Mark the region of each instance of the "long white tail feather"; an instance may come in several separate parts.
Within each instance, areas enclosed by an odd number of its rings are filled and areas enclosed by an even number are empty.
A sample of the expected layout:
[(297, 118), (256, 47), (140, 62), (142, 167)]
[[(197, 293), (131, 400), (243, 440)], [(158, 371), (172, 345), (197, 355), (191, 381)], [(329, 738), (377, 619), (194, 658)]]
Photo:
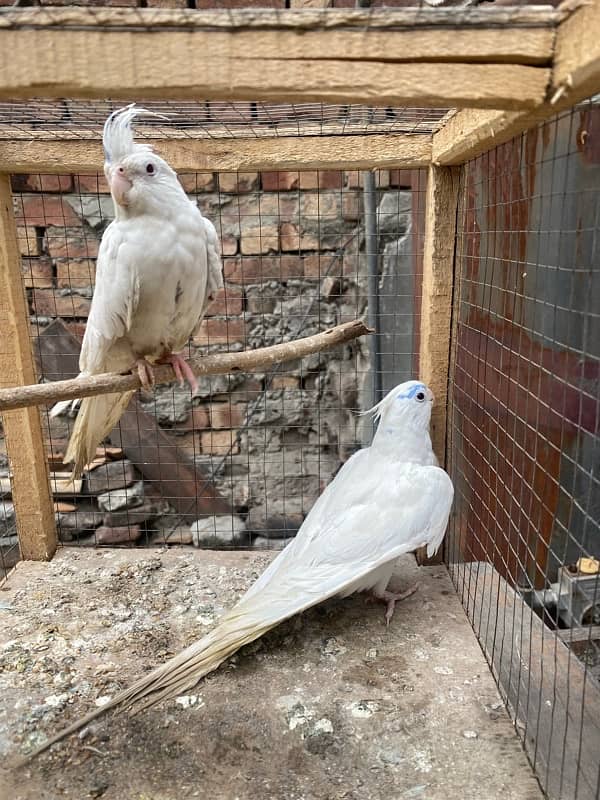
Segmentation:
[(78, 720), (51, 738), (19, 762), (16, 766), (22, 765), (108, 711), (120, 706), (123, 710), (130, 709), (135, 704), (137, 712), (152, 706), (167, 698), (175, 697), (193, 687), (205, 676), (214, 670), (231, 655), (245, 645), (257, 639), (286, 618), (288, 614), (257, 624), (256, 613), (245, 614), (235, 607), (213, 631), (115, 696), (109, 701)]
[(135, 392), (129, 392), (122, 394), (110, 394), (86, 398), (82, 402), (71, 436), (63, 463), (73, 463), (73, 477), (80, 475), (85, 465), (92, 461), (95, 455), (97, 447), (116, 425)]

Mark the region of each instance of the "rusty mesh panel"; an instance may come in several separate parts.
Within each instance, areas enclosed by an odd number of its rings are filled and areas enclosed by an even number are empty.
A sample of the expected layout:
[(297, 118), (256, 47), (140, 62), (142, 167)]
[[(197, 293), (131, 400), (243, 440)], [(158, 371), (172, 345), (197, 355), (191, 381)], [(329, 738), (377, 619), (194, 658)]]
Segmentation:
[(598, 559), (600, 555), (600, 256), (598, 234), (600, 218), (600, 108), (591, 100), (465, 165), (457, 243), (457, 282), (454, 305), (455, 322), (449, 415), (450, 467), (456, 490), (456, 505), (446, 546), (446, 558), (458, 590), (544, 788), (553, 798), (597, 798), (600, 731), (600, 579)]

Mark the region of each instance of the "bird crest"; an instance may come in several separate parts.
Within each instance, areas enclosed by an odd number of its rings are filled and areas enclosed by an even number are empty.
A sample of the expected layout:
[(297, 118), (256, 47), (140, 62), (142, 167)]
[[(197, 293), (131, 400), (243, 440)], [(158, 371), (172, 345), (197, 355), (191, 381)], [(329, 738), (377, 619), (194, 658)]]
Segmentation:
[(371, 415), (376, 421), (380, 421), (393, 404), (395, 400), (400, 400), (404, 399), (409, 400), (413, 398), (420, 391), (427, 392), (427, 386), (420, 381), (412, 380), (403, 383), (393, 389), (381, 400), (373, 407), (361, 413), (365, 415)]
[(115, 163), (127, 156), (137, 153), (153, 153), (152, 147), (146, 144), (139, 144), (134, 141), (134, 133), (132, 125), (133, 120), (140, 116), (151, 116), (168, 119), (162, 115), (137, 106), (133, 103), (125, 107), (114, 111), (107, 119), (103, 131), (103, 146), (106, 163), (111, 164)]

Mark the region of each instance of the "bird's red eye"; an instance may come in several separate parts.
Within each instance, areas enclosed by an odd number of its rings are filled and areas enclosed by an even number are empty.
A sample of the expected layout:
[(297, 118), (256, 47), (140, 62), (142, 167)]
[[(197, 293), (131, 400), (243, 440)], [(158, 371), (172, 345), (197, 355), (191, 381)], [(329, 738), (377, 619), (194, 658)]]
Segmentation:
[(146, 167), (146, 172), (149, 174), (153, 174), (155, 170), (153, 164), (149, 163)]

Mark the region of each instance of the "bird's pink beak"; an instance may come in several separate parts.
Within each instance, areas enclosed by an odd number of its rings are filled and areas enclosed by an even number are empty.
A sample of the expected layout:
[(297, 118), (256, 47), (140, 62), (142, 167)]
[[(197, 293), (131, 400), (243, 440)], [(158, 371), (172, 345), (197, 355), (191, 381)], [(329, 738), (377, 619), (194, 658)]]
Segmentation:
[(121, 206), (127, 206), (128, 202), (127, 193), (132, 187), (132, 182), (127, 178), (123, 167), (117, 166), (111, 172), (110, 181), (109, 179), (111, 192), (116, 203)]

